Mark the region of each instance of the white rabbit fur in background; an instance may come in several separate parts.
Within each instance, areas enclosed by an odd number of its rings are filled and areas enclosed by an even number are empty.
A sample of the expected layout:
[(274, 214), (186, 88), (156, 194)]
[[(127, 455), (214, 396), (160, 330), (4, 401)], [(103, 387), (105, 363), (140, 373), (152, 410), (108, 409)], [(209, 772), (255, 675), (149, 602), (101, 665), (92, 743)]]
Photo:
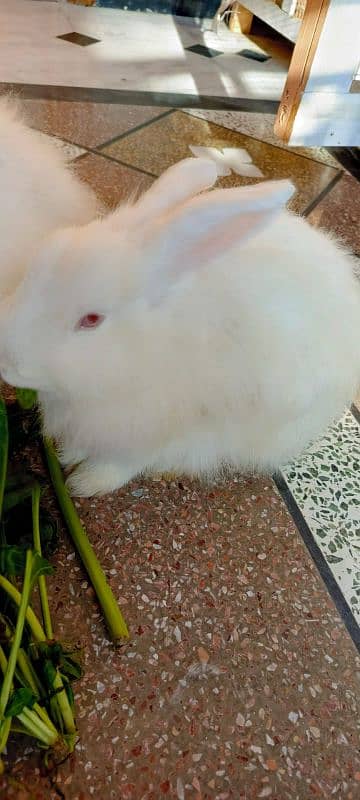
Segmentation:
[[(167, 471), (211, 476), (224, 466), (249, 471), (273, 471), (296, 456), (336, 418), (354, 397), (360, 378), (360, 286), (354, 274), (354, 262), (341, 245), (283, 208), (294, 189), (287, 181), (265, 182), (252, 186), (195, 194), (215, 183), (216, 169), (210, 161), (189, 159), (168, 170), (133, 207), (124, 207), (87, 225), (56, 232), (40, 250), (26, 278), (0, 316), (0, 370), (8, 382), (39, 389), (46, 431), (60, 442), (63, 464), (79, 464), (68, 479), (71, 492), (83, 496), (115, 490), (140, 472)], [(82, 327), (84, 320), (103, 322), (95, 328)]]
[(96, 213), (96, 198), (90, 189), (73, 176), (66, 164), (63, 155), (51, 141), (27, 126), (18, 110), (16, 101), (3, 96), (0, 100), (0, 254), (0, 298), (9, 294), (14, 290), (24, 275), (30, 258), (34, 254), (42, 239), (57, 228), (73, 224), (82, 224), (94, 218)]

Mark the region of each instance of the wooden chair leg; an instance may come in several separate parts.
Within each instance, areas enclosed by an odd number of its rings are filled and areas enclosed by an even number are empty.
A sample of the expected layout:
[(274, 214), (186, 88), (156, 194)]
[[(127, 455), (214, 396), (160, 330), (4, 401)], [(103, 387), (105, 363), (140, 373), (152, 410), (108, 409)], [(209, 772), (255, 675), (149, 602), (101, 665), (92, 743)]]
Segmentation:
[(253, 19), (253, 13), (244, 8), (239, 2), (235, 2), (232, 7), (229, 22), (229, 28), (232, 32), (245, 34), (249, 34), (250, 32)]

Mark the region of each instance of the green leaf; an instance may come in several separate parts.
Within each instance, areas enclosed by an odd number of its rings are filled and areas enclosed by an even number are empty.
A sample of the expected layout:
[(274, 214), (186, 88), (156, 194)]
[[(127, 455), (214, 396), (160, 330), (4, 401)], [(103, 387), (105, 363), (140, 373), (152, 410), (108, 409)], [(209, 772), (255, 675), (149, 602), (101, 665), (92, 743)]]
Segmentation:
[(63, 738), (67, 745), (69, 751), (71, 754), (74, 750), (77, 740), (78, 737), (76, 731), (75, 733), (69, 734), (63, 734)]
[(25, 707), (27, 707), (31, 709), (36, 702), (37, 698), (30, 689), (26, 687), (22, 687), (15, 690), (11, 696), (8, 702), (4, 715), (5, 718), (16, 716), (22, 712)]
[(25, 410), (29, 410), (33, 408), (37, 401), (37, 394), (35, 390), (29, 389), (24, 389), (16, 388), (16, 398), (21, 408)]
[(50, 659), (45, 659), (42, 665), (42, 670), (43, 674), (48, 690), (51, 690), (51, 694), (53, 691), (53, 687), (54, 681), (56, 677), (56, 669)]
[(40, 477), (30, 469), (25, 469), (24, 467), (10, 462), (6, 479), (5, 492), (10, 492), (33, 486), (40, 481)]
[(16, 402), (8, 406), (8, 414), (9, 436), (10, 439), (9, 444), (10, 454), (11, 454), (23, 447), (27, 446), (32, 442), (39, 440), (41, 433), (41, 422), (37, 409), (32, 409), (28, 411), (23, 410)]
[(47, 555), (51, 555), (57, 548), (59, 536), (59, 524), (57, 519), (51, 513), (44, 509), (40, 509), (40, 517), (39, 521), (42, 551)]
[[(21, 546), (32, 549), (33, 545), (32, 512), (32, 503), (31, 494), (36, 482), (33, 477), (28, 483), (29, 491), (24, 486), (24, 491), (28, 496), (5, 513), (3, 519), (3, 530), (5, 539), (7, 544)], [(42, 550), (43, 554), (47, 557), (53, 554), (57, 547), (59, 535), (59, 526), (57, 518), (50, 513), (45, 509), (41, 508), (39, 521)], [(5, 506), (7, 496), (5, 494), (4, 504)]]
[(9, 576), (15, 576), (23, 574), (25, 568), (26, 556), (26, 552), (23, 547), (5, 545), (0, 547), (0, 573)]
[(63, 655), (61, 662), (61, 670), (62, 674), (66, 676), (70, 681), (80, 679), (82, 675), (82, 670), (80, 665), (75, 659), (70, 656)]
[[(66, 653), (58, 640), (52, 642), (41, 642), (36, 644), (32, 651), (37, 661), (38, 670), (45, 667), (40, 666), (46, 664), (49, 660), (55, 668), (59, 667), (65, 678), (71, 681), (79, 679), (82, 675), (82, 669), (80, 665), (70, 652)], [(53, 673), (49, 672), (50, 678)], [(46, 669), (50, 670), (48, 665)]]
[(3, 505), (4, 513), (9, 511), (18, 505), (22, 503), (31, 496), (35, 480), (32, 485), (25, 486), (5, 493)]
[(30, 577), (31, 584), (34, 585), (40, 575), (49, 575), (53, 573), (54, 569), (50, 563), (44, 558), (34, 551), (33, 556), (31, 572)]
[(0, 517), (1, 517), (7, 470), (8, 462), (8, 448), (9, 442), (8, 419), (6, 406), (4, 400), (0, 397)]
[(59, 642), (55, 641), (45, 641), (43, 642), (39, 642), (33, 647), (33, 651), (37, 659), (44, 662), (49, 659), (53, 663), (55, 667), (59, 665), (62, 651), (62, 648)]
[(69, 682), (65, 679), (64, 681), (63, 679), (64, 686), (69, 703), (71, 709), (74, 710), (74, 694), (71, 686)]

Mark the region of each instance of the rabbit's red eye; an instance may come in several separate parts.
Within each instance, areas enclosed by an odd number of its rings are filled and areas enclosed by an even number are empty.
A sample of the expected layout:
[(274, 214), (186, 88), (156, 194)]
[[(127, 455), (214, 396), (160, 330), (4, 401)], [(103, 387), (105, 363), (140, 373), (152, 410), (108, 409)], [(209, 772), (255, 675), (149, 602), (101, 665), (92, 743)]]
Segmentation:
[(77, 325), (77, 329), (83, 329), (96, 328), (102, 323), (104, 319), (104, 315), (99, 314), (95, 313), (90, 313), (83, 316), (79, 321)]

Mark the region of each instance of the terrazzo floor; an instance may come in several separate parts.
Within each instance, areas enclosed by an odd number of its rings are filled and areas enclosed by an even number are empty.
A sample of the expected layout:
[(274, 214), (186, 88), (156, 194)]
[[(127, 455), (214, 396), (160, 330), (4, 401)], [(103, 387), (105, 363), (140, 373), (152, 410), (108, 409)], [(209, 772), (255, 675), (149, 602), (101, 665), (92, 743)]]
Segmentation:
[[(207, 488), (187, 479), (137, 481), (108, 497), (77, 502), (80, 515), (130, 626), (131, 640), (118, 651), (109, 643), (94, 595), (63, 531), (55, 560), (56, 571), (50, 601), (58, 622), (57, 636), (83, 649), (85, 675), (76, 686), (79, 738), (74, 754), (60, 765), (46, 768), (40, 755), (27, 745), (9, 744), (8, 773), (0, 778), (0, 799), (131, 800), (231, 800), (310, 800), (316, 798), (356, 800), (360, 793), (359, 714), (360, 663), (359, 600), (359, 497), (360, 429), (356, 405), (299, 463), (285, 468), (277, 480), (239, 476)], [(46, 135), (55, 136), (79, 175), (92, 185), (110, 208), (147, 187), (166, 167), (190, 152), (190, 145), (246, 148), (266, 178), (289, 177), (297, 186), (292, 208), (308, 217), (311, 224), (336, 231), (358, 254), (360, 186), (327, 151), (291, 151), (275, 142), (264, 118), (219, 111), (212, 119), (161, 105), (124, 104), (33, 98), (25, 91), (21, 102), (31, 124)], [(238, 185), (250, 180), (234, 174), (221, 179), (220, 185)], [(333, 468), (338, 470), (337, 481), (326, 479)]]

